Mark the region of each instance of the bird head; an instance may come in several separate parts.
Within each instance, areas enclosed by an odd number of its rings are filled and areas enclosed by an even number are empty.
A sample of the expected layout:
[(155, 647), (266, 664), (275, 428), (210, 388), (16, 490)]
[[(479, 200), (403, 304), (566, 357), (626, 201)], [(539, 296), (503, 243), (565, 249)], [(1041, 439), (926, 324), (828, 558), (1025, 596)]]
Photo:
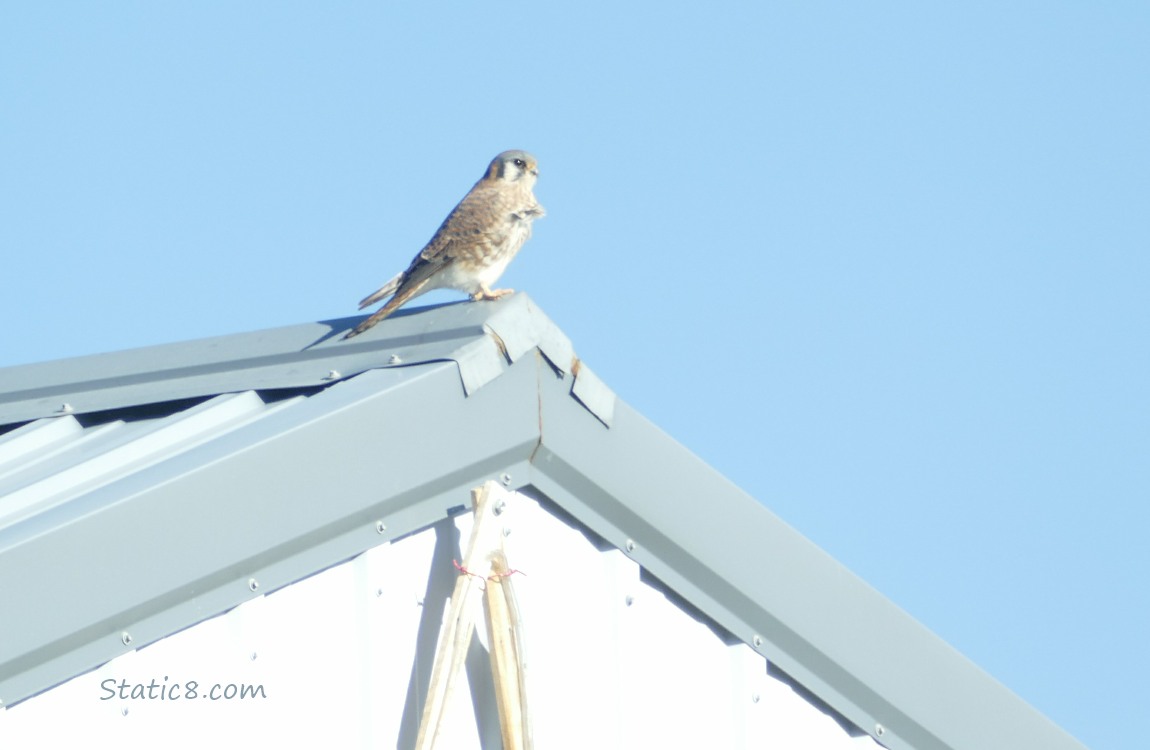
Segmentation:
[(538, 164), (536, 158), (527, 152), (520, 150), (508, 150), (495, 157), (488, 167), (486, 178), (494, 180), (503, 180), (511, 182), (526, 180), (528, 186), (533, 185), (538, 175)]

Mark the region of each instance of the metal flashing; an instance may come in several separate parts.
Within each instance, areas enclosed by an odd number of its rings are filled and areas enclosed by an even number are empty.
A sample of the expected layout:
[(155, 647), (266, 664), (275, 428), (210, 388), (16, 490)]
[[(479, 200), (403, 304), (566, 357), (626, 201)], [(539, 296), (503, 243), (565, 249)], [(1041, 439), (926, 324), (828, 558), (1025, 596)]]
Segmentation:
[[(547, 502), (612, 546), (881, 744), (896, 750), (1017, 749), (1082, 750), (1082, 745), (624, 403), (578, 360), (565, 336), (523, 295), (503, 301), (412, 310), (345, 344), (337, 339), (350, 322), (322, 323), (0, 371), (0, 438), (0, 687), (0, 703), (13, 704), (116, 657), (350, 558), (374, 546), (428, 528), (465, 503), (470, 489), (492, 478)], [(89, 412), (173, 403), (130, 416)], [(54, 417), (54, 406), (67, 402), (75, 413)]]
[(570, 342), (524, 293), (493, 302), (446, 304), (402, 311), (354, 340), (342, 341), (342, 334), (360, 319), (347, 318), (36, 364), (0, 368), (0, 425), (58, 416), (93, 413), (144, 404), (214, 396), (226, 392), (324, 387), (373, 369), (451, 361), (457, 364), (463, 391), (469, 395), (492, 380), (526, 352), (537, 347), (560, 372), (567, 372), (574, 357)]
[(513, 363), (529, 351), (538, 350), (559, 374), (571, 373), (575, 376), (571, 394), (606, 426), (610, 427), (616, 398), (614, 392), (579, 359), (569, 338), (525, 295), (517, 295), (486, 321), (485, 327), (496, 339), (509, 360)]
[(580, 360), (576, 359), (573, 364), (572, 371), (574, 378), (570, 393), (606, 426), (611, 427), (614, 417), (616, 397), (613, 391), (586, 365)]
[[(0, 602), (20, 617), (0, 617), (0, 703), (11, 705), (128, 651), (139, 648), (254, 597), (248, 581), (257, 580), (262, 595), (443, 518), (474, 485), (506, 473), (526, 477), (525, 462), (537, 444), (538, 404), (532, 393), (541, 363), (526, 360), (471, 398), (463, 395), (452, 363), (371, 371), (308, 396), (260, 407), (253, 393), (240, 396), (256, 408), (237, 423), (212, 402), (202, 405), (195, 438), (149, 453), (154, 432), (179, 426), (185, 412), (133, 425), (106, 427), (91, 438), (85, 455), (64, 449), (56, 463), (59, 473), (44, 472), (10, 505), (0, 503)], [(141, 454), (135, 463), (122, 461), (133, 451)], [(128, 435), (138, 426), (138, 439), (124, 439), (116, 434)]]
[(525, 295), (514, 295), (509, 302), (486, 321), (485, 327), (497, 336), (502, 343), (508, 359), (513, 362), (531, 350), (538, 348), (559, 373), (569, 372), (575, 358), (574, 348), (571, 342), (550, 319)]

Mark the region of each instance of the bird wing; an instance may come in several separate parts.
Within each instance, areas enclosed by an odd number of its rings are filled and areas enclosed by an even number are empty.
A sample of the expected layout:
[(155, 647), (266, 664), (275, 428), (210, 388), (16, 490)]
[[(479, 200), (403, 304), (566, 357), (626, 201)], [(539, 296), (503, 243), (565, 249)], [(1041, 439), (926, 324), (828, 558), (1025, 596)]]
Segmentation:
[[(477, 261), (483, 246), (501, 245), (506, 239), (507, 223), (501, 217), (515, 211), (507, 195), (481, 181), (464, 198), (447, 217), (427, 244), (415, 257), (407, 269), (393, 278), (359, 303), (359, 309), (364, 309), (394, 294), (408, 299), (424, 287), (435, 274), (461, 257)], [(527, 214), (539, 209), (538, 215), (542, 215), (541, 208), (534, 205), (526, 209)]]
[(351, 338), (371, 328), (409, 300), (424, 291), (436, 274), (459, 260), (478, 262), (491, 247), (502, 247), (507, 241), (510, 224), (507, 218), (516, 214), (519, 218), (543, 216), (543, 210), (529, 194), (530, 202), (525, 207), (520, 199), (480, 180), (447, 217), (429, 242), (415, 257), (409, 267), (360, 303), (360, 310), (389, 296), (394, 295), (383, 307), (346, 334), (343, 338)]
[(460, 234), (466, 234), (472, 223), (475, 212), (474, 201), (468, 202), (475, 193), (474, 188), (442, 223), (433, 237), (415, 257), (407, 269), (394, 277), (375, 292), (361, 300), (358, 309), (363, 309), (376, 303), (391, 295), (410, 289), (420, 289), (438, 271), (455, 260), (453, 245), (457, 245)]
[(460, 259), (478, 260), (483, 252), (483, 248), (501, 244), (505, 240), (507, 232), (507, 222), (501, 218), (511, 212), (506, 197), (497, 189), (480, 183), (473, 188), (446, 218), (432, 238), (413, 260), (400, 283), (400, 288), (422, 284), (437, 272)]

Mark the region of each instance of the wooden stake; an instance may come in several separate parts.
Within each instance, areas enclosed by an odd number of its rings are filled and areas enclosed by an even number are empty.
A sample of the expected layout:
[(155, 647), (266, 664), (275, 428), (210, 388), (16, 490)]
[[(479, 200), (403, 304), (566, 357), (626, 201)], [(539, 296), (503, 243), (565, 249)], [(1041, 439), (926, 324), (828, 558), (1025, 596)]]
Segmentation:
[(508, 563), (502, 549), (493, 553), (492, 574), (486, 587), (484, 600), (490, 644), (490, 655), (503, 740), (503, 750), (532, 750), (533, 744), (529, 713), (527, 709), (521, 623)]
[(427, 697), (415, 746), (419, 750), (431, 750), (442, 728), (444, 711), (458, 676), (462, 669), (475, 625), (477, 597), (490, 571), (491, 563), (490, 550), (495, 549), (501, 538), (499, 524), (495, 523), (494, 501), (493, 495), (502, 490), (497, 483), (490, 481), (472, 491), (474, 522), (463, 565), (463, 569), (475, 575), (459, 575), (453, 592), (448, 619), (441, 633), (437, 649)]

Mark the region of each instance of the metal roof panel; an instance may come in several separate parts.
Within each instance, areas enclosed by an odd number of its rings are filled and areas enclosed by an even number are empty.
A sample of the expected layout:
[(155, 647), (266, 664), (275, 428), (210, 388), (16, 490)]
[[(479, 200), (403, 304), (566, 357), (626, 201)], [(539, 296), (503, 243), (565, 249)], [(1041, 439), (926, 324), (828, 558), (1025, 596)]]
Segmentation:
[[(471, 488), (493, 477), (551, 504), (627, 555), (718, 626), (751, 646), (830, 707), (889, 747), (922, 750), (974, 747), (992, 750), (1031, 746), (1075, 750), (1081, 745), (625, 404), (577, 360), (566, 338), (522, 294), (499, 302), (412, 310), (347, 343), (337, 340), (346, 322), (316, 324), (0, 371), (0, 421), (14, 428), (0, 438), (0, 602), (17, 617), (0, 617), (0, 701), (16, 702), (100, 663), (398, 537), (421, 530), (461, 508)], [(49, 417), (56, 402), (73, 404), (76, 415)]]
[[(452, 304), (403, 311), (351, 341), (342, 341), (342, 334), (360, 319), (347, 318), (36, 364), (0, 368), (0, 425), (48, 417), (105, 411), (118, 408), (244, 391), (321, 387), (372, 369), (441, 361), (456, 361), (464, 388), (469, 394), (499, 375), (510, 360), (535, 348), (560, 360), (553, 363), (564, 371), (574, 357), (569, 340), (523, 293), (495, 302)], [(498, 338), (515, 343), (509, 353)]]

